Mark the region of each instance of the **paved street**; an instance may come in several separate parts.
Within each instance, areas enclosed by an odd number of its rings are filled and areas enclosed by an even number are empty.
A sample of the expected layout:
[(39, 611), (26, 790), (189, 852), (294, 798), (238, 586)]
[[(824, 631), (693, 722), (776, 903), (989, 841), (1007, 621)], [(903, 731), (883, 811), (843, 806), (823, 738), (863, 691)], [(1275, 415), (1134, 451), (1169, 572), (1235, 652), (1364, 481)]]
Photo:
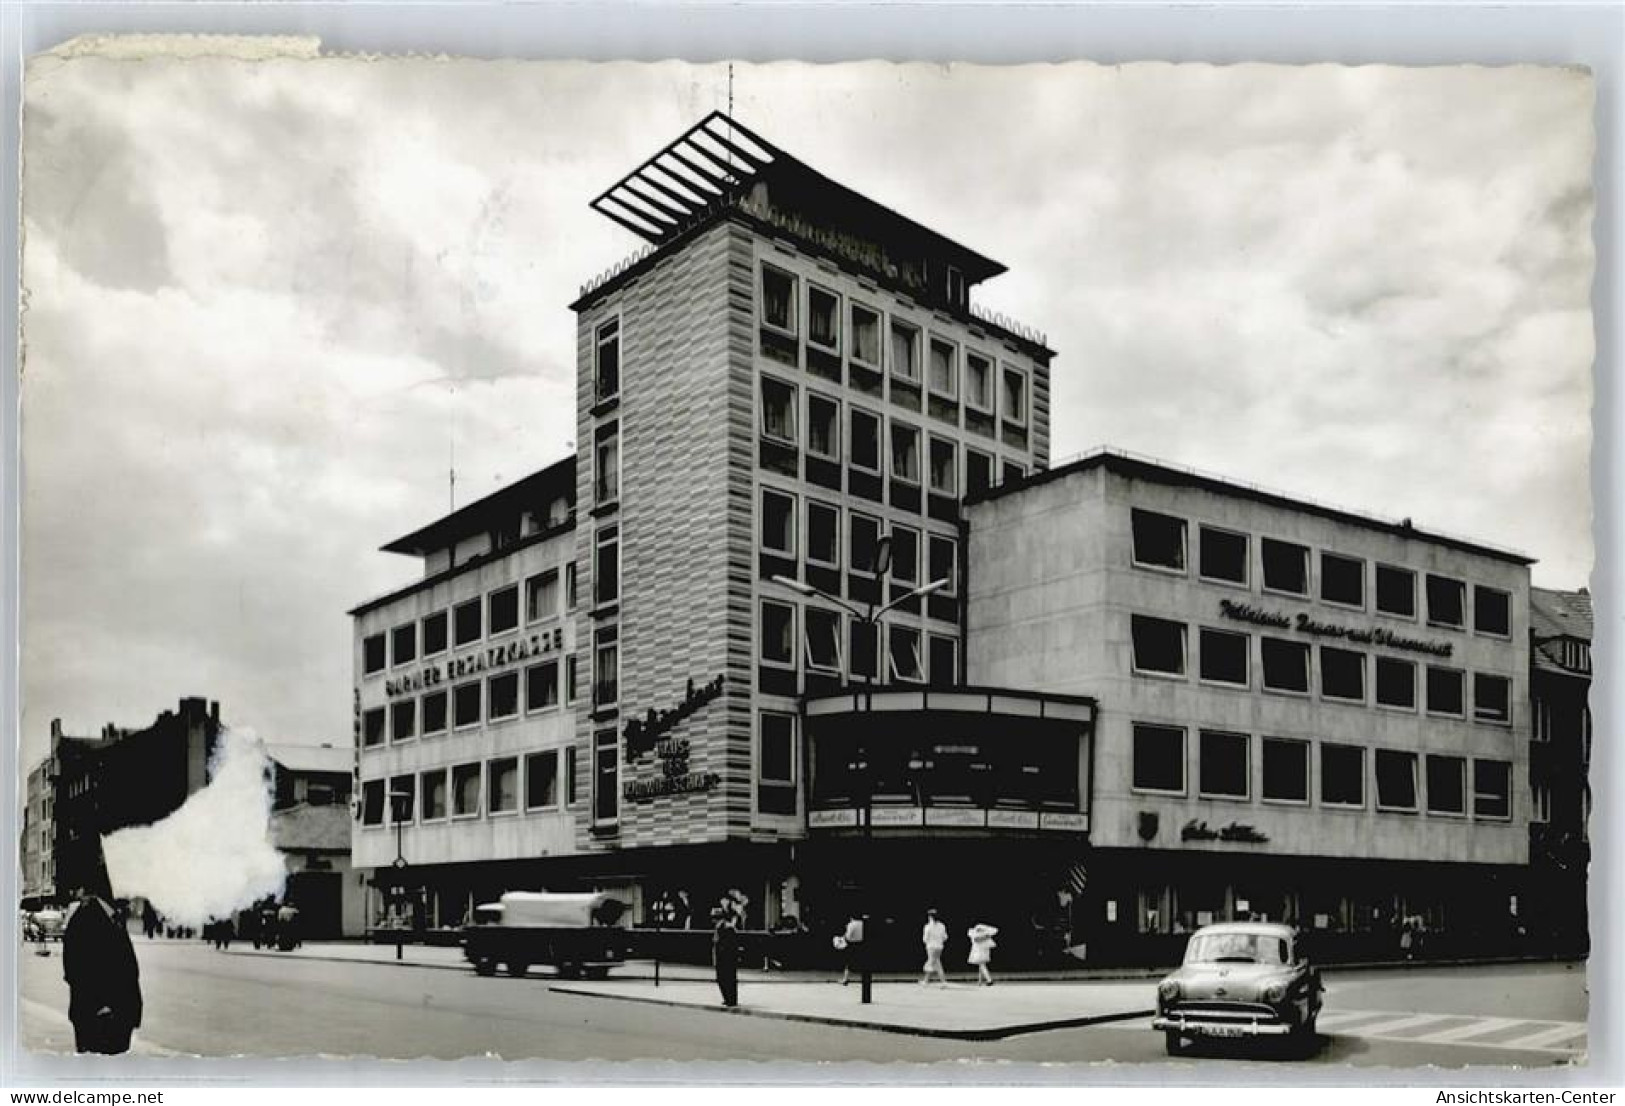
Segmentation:
[[(1150, 1008), (1154, 983), (1143, 981), (1002, 982), (996, 987), (921, 988), (911, 982), (881, 983), (869, 1010), (859, 1006), (857, 988), (785, 976), (746, 978), (742, 990), (743, 1014), (718, 1010), (714, 989), (671, 970), (658, 991), (642, 970), (602, 983), (564, 983), (533, 973), (528, 979), (480, 978), (456, 967), (455, 950), (412, 950), (419, 962), (398, 967), (374, 949), (340, 962), (311, 947), (298, 954), (216, 952), (199, 942), (138, 941), (147, 1011), (138, 1049), (150, 1054), (371, 1056), (407, 1059), (494, 1055), (509, 1059), (605, 1059), (946, 1061), (970, 1058), (1038, 1062), (1165, 1062), (1161, 1037), (1135, 1008)], [(1211, 1050), (1175, 1062), (1190, 1067), (1282, 1062), (1398, 1066), (1547, 1065), (1577, 1062), (1585, 1049), (1584, 970), (1576, 964), (1330, 972), (1321, 1039), (1309, 1061), (1258, 1060), (1242, 1050)], [(23, 1042), (33, 1050), (72, 1050), (58, 951), (41, 958), (28, 949), (21, 961)], [(1024, 1030), (993, 1040), (941, 1039), (898, 1032), (909, 1025), (1024, 1026), (1116, 1011), (1126, 1020), (1065, 1028)], [(831, 1017), (894, 1021), (891, 1031), (826, 1023)], [(799, 1012), (822, 1020), (786, 1021)]]

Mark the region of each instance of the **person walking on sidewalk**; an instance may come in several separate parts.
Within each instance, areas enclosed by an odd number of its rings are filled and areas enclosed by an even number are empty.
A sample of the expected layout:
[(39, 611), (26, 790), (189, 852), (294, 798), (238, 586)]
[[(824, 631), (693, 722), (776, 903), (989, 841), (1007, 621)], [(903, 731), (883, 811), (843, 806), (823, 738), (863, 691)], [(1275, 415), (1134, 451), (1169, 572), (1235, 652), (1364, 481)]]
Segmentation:
[(919, 982), (922, 986), (928, 984), (934, 974), (941, 983), (946, 987), (947, 981), (942, 959), (948, 936), (946, 926), (939, 920), (936, 909), (928, 909), (926, 923), (922, 931), (922, 941), (925, 952), (925, 960), (922, 977)]
[(731, 902), (725, 897), (712, 913), (714, 926), (713, 945), (713, 955), (716, 979), (724, 1007), (732, 1008), (738, 1005), (738, 973), (739, 950), (738, 917)]
[(971, 945), (968, 962), (978, 969), (979, 982), (985, 986), (992, 986), (994, 981), (989, 967), (995, 945), (994, 937), (999, 931), (994, 927), (978, 923), (967, 932)]
[(848, 985), (853, 967), (859, 964), (863, 953), (864, 931), (863, 918), (854, 912), (846, 924), (843, 934), (835, 939), (835, 947), (843, 953), (843, 970), (841, 980), (843, 986)]
[(141, 1025), (143, 1010), (138, 963), (127, 931), (115, 922), (110, 890), (105, 886), (83, 891), (82, 900), (65, 927), (62, 942), (63, 971), (70, 993), (68, 1016), (74, 1028), (76, 1050), (81, 1053), (120, 1054), (129, 1051), (132, 1031)]

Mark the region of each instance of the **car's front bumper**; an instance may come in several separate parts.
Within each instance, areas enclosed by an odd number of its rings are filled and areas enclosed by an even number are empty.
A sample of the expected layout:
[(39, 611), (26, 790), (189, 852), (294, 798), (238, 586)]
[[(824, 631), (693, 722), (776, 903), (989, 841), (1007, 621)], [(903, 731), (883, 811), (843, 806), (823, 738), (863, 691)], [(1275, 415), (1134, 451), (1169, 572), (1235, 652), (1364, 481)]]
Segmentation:
[(1230, 1015), (1219, 1017), (1201, 1014), (1188, 1014), (1176, 1010), (1157, 1015), (1153, 1020), (1153, 1028), (1192, 1037), (1241, 1038), (1290, 1035), (1296, 1029), (1295, 1025), (1281, 1020), (1278, 1016), (1260, 1014), (1254, 1015)]

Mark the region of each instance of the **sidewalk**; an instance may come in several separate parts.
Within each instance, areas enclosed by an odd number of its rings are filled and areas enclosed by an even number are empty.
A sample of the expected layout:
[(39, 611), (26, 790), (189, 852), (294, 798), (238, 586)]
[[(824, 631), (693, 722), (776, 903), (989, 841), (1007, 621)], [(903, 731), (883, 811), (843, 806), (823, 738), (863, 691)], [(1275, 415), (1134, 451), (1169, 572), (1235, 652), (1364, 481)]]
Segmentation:
[[(26, 1051), (32, 1052), (77, 1055), (73, 1026), (64, 1012), (26, 997), (19, 996), (19, 1015), (18, 1040)], [(139, 1029), (132, 1037), (129, 1055), (160, 1056), (176, 1056), (181, 1054), (144, 1040)], [(91, 1062), (112, 1062), (112, 1058), (86, 1057)]]

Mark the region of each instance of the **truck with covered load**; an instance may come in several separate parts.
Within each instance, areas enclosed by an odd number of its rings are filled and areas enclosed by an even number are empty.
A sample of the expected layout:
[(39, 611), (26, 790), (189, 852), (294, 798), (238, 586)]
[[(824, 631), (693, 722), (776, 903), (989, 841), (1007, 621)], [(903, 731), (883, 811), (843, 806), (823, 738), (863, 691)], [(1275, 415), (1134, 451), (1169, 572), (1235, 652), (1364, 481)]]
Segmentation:
[(474, 909), (473, 921), (461, 934), (465, 957), (479, 975), (494, 975), (501, 965), (511, 976), (523, 976), (532, 965), (551, 965), (563, 976), (603, 977), (613, 967), (624, 962), (630, 949), (630, 931), (626, 926), (630, 905), (604, 892), (575, 893), (509, 892), (502, 895), (499, 902), (480, 905)]

